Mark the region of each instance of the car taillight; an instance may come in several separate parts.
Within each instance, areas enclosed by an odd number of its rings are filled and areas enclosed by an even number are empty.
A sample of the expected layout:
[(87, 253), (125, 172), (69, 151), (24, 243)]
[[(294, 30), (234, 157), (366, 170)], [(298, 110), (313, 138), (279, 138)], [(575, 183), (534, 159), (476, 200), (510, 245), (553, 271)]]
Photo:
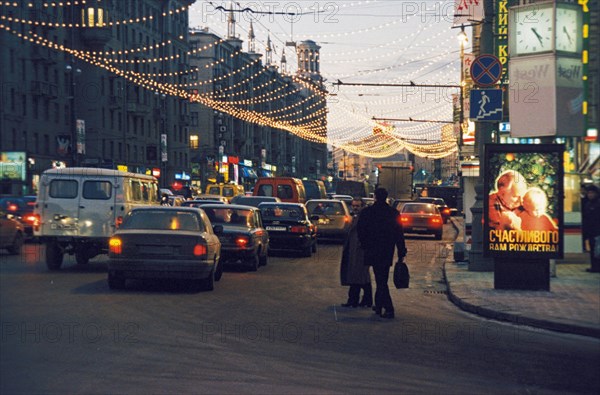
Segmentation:
[(345, 223), (350, 223), (351, 221), (351, 217), (349, 216), (344, 216), (344, 219)]
[(122, 216), (118, 216), (116, 219), (115, 224), (117, 229), (121, 226), (123, 222), (123, 218)]
[(308, 233), (308, 228), (305, 226), (292, 226), (290, 230), (291, 230), (292, 233), (300, 233), (305, 234), (303, 233)]
[(244, 236), (239, 236), (235, 238), (235, 244), (239, 247), (246, 247), (249, 243), (249, 238)]
[(38, 217), (37, 216), (33, 214), (29, 214), (24, 217), (23, 220), (31, 224), (36, 225), (36, 223), (39, 225)]
[(202, 256), (207, 254), (207, 249), (206, 245), (202, 244), (196, 244), (194, 247), (193, 254), (196, 256)]
[(10, 203), (9, 203), (7, 207), (7, 210), (11, 212), (16, 212), (18, 210), (18, 206), (16, 204)]
[(409, 221), (409, 217), (400, 217), (401, 224), (402, 223), (408, 223)]
[(447, 208), (443, 210), (443, 213), (449, 215), (450, 213), (450, 209)]
[(122, 253), (122, 243), (121, 239), (112, 237), (109, 241), (109, 252), (113, 254), (117, 254), (117, 255)]
[(431, 220), (432, 223), (441, 223), (442, 221), (443, 220), (439, 217), (432, 217)]

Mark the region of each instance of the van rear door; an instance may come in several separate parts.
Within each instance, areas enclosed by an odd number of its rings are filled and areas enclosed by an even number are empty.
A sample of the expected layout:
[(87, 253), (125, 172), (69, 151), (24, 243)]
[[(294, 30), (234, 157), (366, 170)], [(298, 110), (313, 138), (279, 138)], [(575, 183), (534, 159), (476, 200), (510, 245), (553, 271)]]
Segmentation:
[(86, 178), (82, 179), (81, 191), (78, 208), (79, 210), (79, 236), (84, 237), (110, 237), (115, 229), (115, 185), (116, 179), (112, 178)]
[(40, 236), (78, 236), (78, 218), (80, 189), (81, 187), (79, 179), (71, 177), (50, 177), (43, 175), (39, 186), (38, 203), (37, 211), (41, 219)]

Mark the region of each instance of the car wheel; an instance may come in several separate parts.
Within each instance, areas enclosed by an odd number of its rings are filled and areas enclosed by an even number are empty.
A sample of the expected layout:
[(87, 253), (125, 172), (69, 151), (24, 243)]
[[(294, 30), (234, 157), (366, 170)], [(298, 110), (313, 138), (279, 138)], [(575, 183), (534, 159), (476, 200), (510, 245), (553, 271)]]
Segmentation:
[(223, 271), (223, 267), (219, 260), (218, 261), (215, 257), (215, 265), (216, 269), (215, 274), (215, 281), (220, 281), (221, 277), (222, 279)]
[(77, 264), (82, 265), (84, 265), (88, 263), (90, 258), (89, 259), (89, 255), (84, 251), (86, 250), (80, 250), (75, 253), (75, 257)]
[(123, 289), (124, 289), (126, 284), (126, 280), (127, 279), (122, 276), (117, 274), (118, 273), (109, 272), (108, 275), (108, 284), (110, 289), (118, 290)]
[(10, 254), (15, 255), (19, 254), (21, 251), (22, 246), (24, 242), (23, 236), (21, 232), (17, 232), (14, 238), (12, 243), (7, 249)]
[(262, 266), (266, 266), (268, 263), (268, 251), (264, 251), (264, 252), (259, 258), (259, 265)]
[(62, 264), (64, 255), (62, 249), (57, 243), (53, 242), (46, 243), (46, 263), (49, 270), (59, 270)]
[(213, 269), (207, 278), (200, 280), (199, 284), (201, 288), (202, 289), (206, 291), (212, 291), (214, 290), (215, 276), (215, 269)]
[(258, 254), (258, 253), (254, 255), (245, 263), (248, 265), (249, 265), (249, 270), (253, 272), (256, 272), (258, 269), (260, 264), (260, 260)]

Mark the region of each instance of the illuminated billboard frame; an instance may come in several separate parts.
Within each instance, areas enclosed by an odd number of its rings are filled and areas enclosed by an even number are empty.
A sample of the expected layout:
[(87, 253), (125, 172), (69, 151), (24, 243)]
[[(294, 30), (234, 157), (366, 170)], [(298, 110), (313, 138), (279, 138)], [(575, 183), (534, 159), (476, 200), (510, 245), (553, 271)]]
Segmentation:
[(485, 256), (497, 258), (524, 259), (562, 259), (564, 251), (564, 226), (563, 219), (564, 173), (563, 160), (564, 144), (538, 144), (534, 145), (512, 144), (486, 144), (485, 151), (484, 206), (484, 224), (483, 250)]

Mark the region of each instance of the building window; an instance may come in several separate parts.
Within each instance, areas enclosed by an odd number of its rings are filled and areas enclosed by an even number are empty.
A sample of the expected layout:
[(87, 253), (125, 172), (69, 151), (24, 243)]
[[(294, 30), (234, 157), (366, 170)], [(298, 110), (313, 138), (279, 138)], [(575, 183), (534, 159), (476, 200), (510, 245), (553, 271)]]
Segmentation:
[(43, 137), (44, 141), (44, 152), (45, 154), (49, 154), (50, 152), (50, 142), (49, 135), (45, 134)]
[(190, 144), (190, 149), (194, 149), (195, 150), (199, 148), (199, 139), (198, 135), (190, 135), (190, 140), (189, 138)]

